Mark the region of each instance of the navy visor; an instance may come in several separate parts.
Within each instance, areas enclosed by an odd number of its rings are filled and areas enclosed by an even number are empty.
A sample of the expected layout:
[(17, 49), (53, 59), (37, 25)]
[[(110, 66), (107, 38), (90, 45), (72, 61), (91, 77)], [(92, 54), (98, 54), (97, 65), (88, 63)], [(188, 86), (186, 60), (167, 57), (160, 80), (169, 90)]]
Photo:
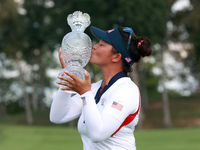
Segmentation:
[(92, 25), (91, 30), (92, 34), (96, 37), (103, 40), (104, 41), (114, 46), (117, 51), (121, 54), (123, 59), (126, 63), (127, 64), (130, 66), (134, 63), (134, 61), (128, 51), (125, 45), (120, 33), (117, 28), (112, 29), (107, 31), (104, 31), (100, 29), (93, 26)]

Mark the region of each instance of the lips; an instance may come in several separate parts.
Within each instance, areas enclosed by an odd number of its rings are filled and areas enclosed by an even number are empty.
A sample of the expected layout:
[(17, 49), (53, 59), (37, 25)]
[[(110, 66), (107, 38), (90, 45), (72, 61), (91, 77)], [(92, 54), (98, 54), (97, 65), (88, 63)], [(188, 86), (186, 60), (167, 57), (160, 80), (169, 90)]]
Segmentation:
[(94, 50), (92, 48), (91, 54), (94, 54)]

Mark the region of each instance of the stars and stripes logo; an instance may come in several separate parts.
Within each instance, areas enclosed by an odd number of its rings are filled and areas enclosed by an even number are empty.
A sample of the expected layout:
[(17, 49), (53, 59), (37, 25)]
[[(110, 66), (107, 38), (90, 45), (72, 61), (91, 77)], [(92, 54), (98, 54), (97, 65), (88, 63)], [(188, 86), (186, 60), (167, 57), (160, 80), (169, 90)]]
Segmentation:
[(133, 60), (129, 57), (127, 57), (125, 58), (126, 62), (130, 63), (129, 62)]
[(106, 32), (110, 33), (116, 29), (110, 29), (112, 30), (109, 30)]
[(104, 106), (104, 104), (106, 101), (106, 99), (104, 97), (101, 101), (101, 105)]
[(86, 101), (85, 97), (81, 97), (81, 98), (83, 101), (83, 105), (86, 105), (87, 104)]
[(123, 105), (118, 103), (114, 101), (113, 102), (111, 106), (112, 107), (120, 111), (123, 109)]

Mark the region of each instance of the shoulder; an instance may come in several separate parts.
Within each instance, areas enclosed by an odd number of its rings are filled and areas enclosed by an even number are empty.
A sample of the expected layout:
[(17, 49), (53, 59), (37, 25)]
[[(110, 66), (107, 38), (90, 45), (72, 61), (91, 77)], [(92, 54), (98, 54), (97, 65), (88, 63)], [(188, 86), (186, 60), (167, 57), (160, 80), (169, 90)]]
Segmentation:
[(138, 87), (129, 77), (127, 77), (119, 79), (116, 83), (115, 88), (112, 89), (117, 93), (115, 94), (122, 94), (123, 92), (123, 96), (125, 94), (131, 95), (135, 95), (134, 94), (139, 92), (139, 88)]
[(140, 92), (139, 89), (135, 83), (128, 77), (124, 78), (119, 79), (113, 87), (108, 94), (109, 94), (109, 99), (112, 99), (119, 102), (124, 104), (125, 105), (129, 105), (126, 107), (130, 107), (135, 110), (136, 109), (138, 108), (140, 96)]
[(104, 112), (108, 113), (111, 115), (113, 115), (122, 122), (123, 122), (125, 118), (131, 114), (135, 113), (138, 110), (140, 101), (140, 93), (138, 88), (136, 84), (128, 77), (123, 77), (125, 78), (121, 78), (116, 81), (106, 94), (106, 97), (107, 101), (106, 106)]

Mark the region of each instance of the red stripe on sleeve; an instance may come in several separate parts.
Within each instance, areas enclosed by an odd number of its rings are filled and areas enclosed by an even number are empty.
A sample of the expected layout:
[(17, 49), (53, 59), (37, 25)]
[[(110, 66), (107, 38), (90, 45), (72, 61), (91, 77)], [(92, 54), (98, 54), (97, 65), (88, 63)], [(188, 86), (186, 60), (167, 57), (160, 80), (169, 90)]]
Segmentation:
[(111, 136), (112, 137), (124, 126), (125, 126), (132, 122), (136, 116), (139, 112), (140, 108), (140, 94), (139, 96), (139, 105), (138, 109), (134, 114), (130, 114), (124, 121), (121, 125)]

